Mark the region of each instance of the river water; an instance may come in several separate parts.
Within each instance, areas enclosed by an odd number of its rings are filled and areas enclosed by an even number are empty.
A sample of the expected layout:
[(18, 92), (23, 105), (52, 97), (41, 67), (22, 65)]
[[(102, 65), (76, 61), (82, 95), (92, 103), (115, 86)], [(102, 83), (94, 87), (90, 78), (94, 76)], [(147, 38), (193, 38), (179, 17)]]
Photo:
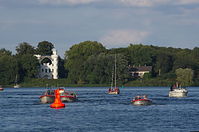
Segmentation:
[[(121, 95), (108, 95), (107, 92), (108, 88), (95, 88), (97, 87), (86, 88), (80, 87), (82, 88), (66, 88), (67, 90), (76, 92), (78, 96), (78, 102), (66, 103), (66, 107), (62, 109), (54, 109), (50, 108), (50, 104), (40, 104), (39, 97), (46, 89), (44, 88), (21, 88), (17, 89), (11, 88), (6, 88), (0, 92), (0, 132), (53, 132), (51, 131), (64, 132), (140, 132), (138, 131), (147, 132), (180, 132), (199, 131), (199, 87), (189, 87), (188, 97), (184, 98), (168, 98), (169, 87), (133, 87), (121, 88)], [(147, 106), (133, 106), (130, 102), (133, 97), (142, 94), (147, 94), (149, 98), (153, 100), (153, 105)]]

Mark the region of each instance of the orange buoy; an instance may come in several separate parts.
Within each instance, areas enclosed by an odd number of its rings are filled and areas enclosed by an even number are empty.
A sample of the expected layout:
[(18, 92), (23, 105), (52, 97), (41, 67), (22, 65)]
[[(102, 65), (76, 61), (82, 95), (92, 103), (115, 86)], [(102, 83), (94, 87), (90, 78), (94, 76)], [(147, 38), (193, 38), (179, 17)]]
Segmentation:
[(56, 109), (60, 109), (65, 107), (65, 104), (63, 104), (60, 98), (60, 91), (61, 90), (57, 89), (55, 91), (55, 99), (54, 103), (50, 105), (50, 107)]

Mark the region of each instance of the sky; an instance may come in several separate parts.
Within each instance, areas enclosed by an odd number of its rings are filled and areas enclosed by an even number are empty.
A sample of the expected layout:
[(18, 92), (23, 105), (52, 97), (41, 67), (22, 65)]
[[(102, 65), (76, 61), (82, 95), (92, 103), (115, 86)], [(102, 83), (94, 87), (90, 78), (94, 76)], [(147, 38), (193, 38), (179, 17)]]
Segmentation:
[(69, 49), (72, 45), (88, 40), (97, 41), (103, 44), (107, 49), (114, 48), (127, 47), (131, 44), (139, 44), (159, 46), (163, 47), (186, 48), (191, 49), (195, 47), (199, 47), (199, 0), (0, 0), (0, 50), (2, 47), (15, 53), (15, 49), (21, 42), (26, 42), (35, 47), (42, 41), (48, 41), (54, 44), (60, 56), (64, 56), (64, 52)]

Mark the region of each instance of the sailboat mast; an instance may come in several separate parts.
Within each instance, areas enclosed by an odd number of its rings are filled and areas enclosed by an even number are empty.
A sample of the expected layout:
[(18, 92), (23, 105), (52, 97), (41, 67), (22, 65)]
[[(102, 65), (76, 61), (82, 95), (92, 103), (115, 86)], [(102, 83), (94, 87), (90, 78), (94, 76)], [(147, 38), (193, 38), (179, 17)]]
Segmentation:
[(112, 72), (112, 76), (111, 85), (111, 90), (113, 88), (114, 76), (114, 68), (113, 66)]
[(116, 53), (115, 55), (115, 89), (116, 87)]

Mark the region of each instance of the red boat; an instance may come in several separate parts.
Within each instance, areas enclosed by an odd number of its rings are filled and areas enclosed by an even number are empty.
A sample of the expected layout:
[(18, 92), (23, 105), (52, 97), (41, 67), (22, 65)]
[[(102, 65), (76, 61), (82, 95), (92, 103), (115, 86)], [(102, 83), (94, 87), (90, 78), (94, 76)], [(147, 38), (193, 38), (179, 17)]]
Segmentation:
[(0, 91), (3, 91), (4, 89), (4, 87), (3, 89), (0, 85)]
[(119, 94), (120, 92), (119, 88), (109, 88), (108, 94)]
[[(116, 54), (115, 56), (115, 65), (113, 69), (114, 73), (113, 71), (112, 75), (111, 88), (109, 88), (108, 93), (109, 94), (119, 94), (120, 92), (119, 88), (117, 86), (117, 80), (116, 76), (117, 78), (116, 71), (117, 73), (116, 68)], [(113, 89), (113, 82), (115, 85)]]
[(131, 101), (133, 105), (151, 105), (152, 103), (152, 101), (148, 99), (146, 95), (142, 96), (137, 96)]
[[(72, 102), (77, 100), (77, 95), (73, 92), (65, 91), (64, 89), (60, 89), (60, 93), (61, 101), (64, 102)], [(40, 97), (40, 102), (43, 103), (53, 103), (55, 99), (55, 95), (54, 90), (48, 90), (41, 96)]]

